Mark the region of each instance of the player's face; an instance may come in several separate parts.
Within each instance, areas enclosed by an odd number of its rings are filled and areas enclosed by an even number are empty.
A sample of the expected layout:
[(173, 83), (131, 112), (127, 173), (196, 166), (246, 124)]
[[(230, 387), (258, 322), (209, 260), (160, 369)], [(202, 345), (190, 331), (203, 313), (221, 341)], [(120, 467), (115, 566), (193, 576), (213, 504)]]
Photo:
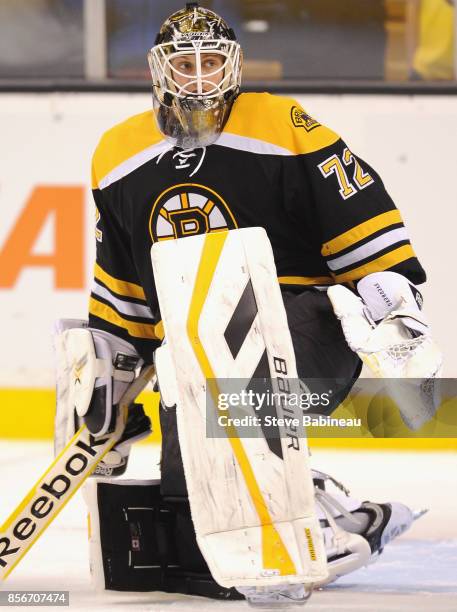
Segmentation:
[[(173, 79), (178, 86), (182, 88), (188, 93), (199, 93), (197, 79), (198, 79), (197, 60), (195, 55), (191, 54), (174, 57), (170, 62), (173, 69)], [(220, 84), (223, 78), (225, 58), (217, 54), (206, 53), (201, 55), (201, 66), (200, 68), (202, 93), (207, 93), (214, 90), (214, 86)]]

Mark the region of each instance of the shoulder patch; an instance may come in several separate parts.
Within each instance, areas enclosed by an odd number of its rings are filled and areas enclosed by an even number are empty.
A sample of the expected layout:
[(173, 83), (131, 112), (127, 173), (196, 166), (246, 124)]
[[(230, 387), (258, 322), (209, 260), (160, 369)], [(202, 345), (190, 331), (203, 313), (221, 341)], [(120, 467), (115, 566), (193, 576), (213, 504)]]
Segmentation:
[(308, 133), (312, 130), (321, 125), (318, 121), (313, 118), (302, 109), (299, 107), (294, 105), (291, 109), (291, 117), (294, 127), (299, 128), (304, 128)]
[[(268, 153), (282, 155), (298, 155), (312, 153), (335, 143), (340, 138), (336, 133), (324, 126), (307, 114), (296, 100), (292, 98), (262, 93), (243, 93), (236, 100), (224, 130), (224, 139), (219, 140), (220, 144), (241, 148), (253, 152)], [(228, 136), (233, 140), (234, 135), (239, 138), (237, 142), (228, 143)], [(260, 146), (259, 142), (268, 144)], [(242, 144), (239, 137), (243, 139)]]

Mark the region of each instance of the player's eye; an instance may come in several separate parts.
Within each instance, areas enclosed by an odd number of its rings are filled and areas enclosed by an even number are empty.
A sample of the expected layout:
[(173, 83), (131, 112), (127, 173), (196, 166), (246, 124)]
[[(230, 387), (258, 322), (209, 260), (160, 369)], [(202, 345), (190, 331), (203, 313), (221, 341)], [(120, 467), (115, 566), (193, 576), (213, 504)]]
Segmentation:
[(180, 72), (189, 74), (194, 72), (194, 68), (192, 63), (187, 61), (182, 61), (175, 63), (175, 64), (174, 68)]
[(214, 72), (222, 68), (222, 62), (217, 58), (210, 58), (206, 60), (205, 59), (202, 65), (203, 72), (207, 73), (211, 72)]

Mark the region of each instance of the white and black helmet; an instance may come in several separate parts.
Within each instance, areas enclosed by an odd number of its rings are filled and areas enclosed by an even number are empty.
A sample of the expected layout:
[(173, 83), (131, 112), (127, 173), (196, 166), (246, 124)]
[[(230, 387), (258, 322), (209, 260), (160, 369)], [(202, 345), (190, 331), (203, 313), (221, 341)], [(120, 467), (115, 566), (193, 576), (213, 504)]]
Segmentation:
[[(171, 15), (162, 26), (148, 55), (153, 84), (154, 108), (159, 128), (166, 138), (179, 147), (185, 149), (206, 146), (214, 142), (221, 132), (227, 119), (233, 102), (239, 91), (241, 76), (242, 53), (233, 31), (222, 18), (215, 13), (194, 3), (188, 3), (185, 8)], [(186, 61), (192, 70), (182, 69)], [(211, 60), (205, 66), (205, 57)]]

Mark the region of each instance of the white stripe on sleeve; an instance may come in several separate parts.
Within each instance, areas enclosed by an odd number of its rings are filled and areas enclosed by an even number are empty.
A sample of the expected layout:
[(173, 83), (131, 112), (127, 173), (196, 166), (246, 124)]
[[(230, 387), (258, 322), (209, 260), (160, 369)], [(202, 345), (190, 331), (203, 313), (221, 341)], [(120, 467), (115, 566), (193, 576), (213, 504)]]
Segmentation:
[(385, 233), (375, 238), (361, 246), (354, 249), (344, 255), (327, 261), (327, 264), (330, 269), (335, 272), (341, 269), (356, 263), (398, 242), (409, 239), (406, 228), (402, 227)]

